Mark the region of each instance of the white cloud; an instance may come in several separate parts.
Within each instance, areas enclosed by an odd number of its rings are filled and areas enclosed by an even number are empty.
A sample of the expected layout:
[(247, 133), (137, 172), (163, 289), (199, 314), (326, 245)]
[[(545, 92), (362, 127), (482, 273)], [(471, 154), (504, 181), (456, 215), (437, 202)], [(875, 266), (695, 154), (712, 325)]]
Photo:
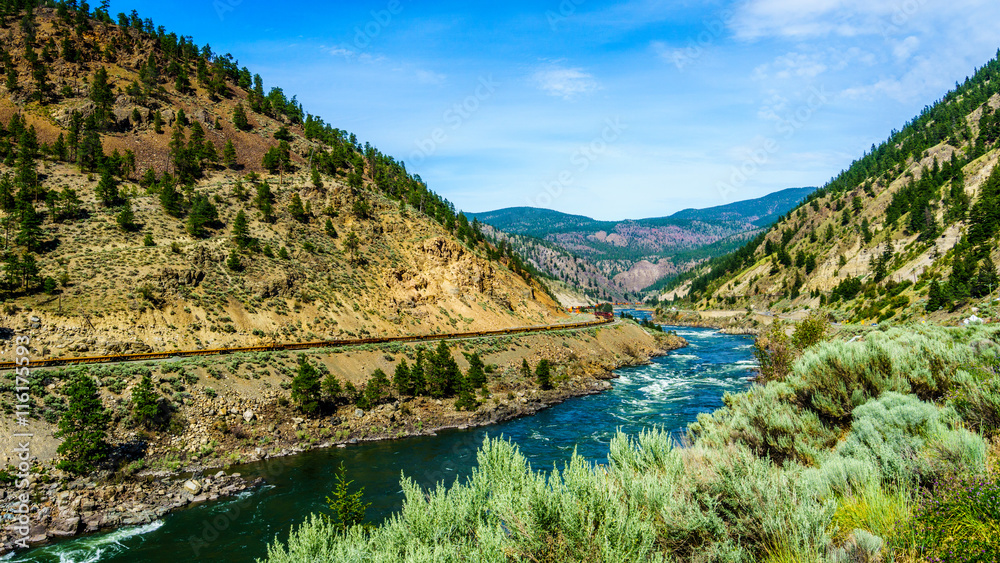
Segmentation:
[(920, 40), (916, 37), (911, 35), (902, 41), (896, 43), (893, 49), (893, 55), (901, 61), (909, 59), (920, 46)]
[(438, 85), (443, 84), (446, 80), (446, 75), (426, 70), (418, 69), (416, 72), (417, 80), (423, 84)]
[(581, 95), (587, 94), (599, 88), (598, 82), (588, 73), (579, 68), (550, 67), (546, 69), (535, 72), (532, 79), (538, 88), (549, 95), (569, 100)]

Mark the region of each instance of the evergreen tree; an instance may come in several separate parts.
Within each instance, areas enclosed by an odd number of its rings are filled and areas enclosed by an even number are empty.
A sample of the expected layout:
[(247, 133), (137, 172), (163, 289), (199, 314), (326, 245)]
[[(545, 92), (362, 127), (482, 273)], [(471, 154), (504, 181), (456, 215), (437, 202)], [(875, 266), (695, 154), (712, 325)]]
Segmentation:
[(158, 400), (150, 375), (146, 372), (143, 376), (140, 382), (133, 387), (131, 395), (131, 401), (132, 417), (134, 422), (146, 428), (151, 429), (155, 427), (160, 411)]
[(111, 118), (111, 107), (114, 102), (114, 98), (110, 83), (108, 81), (108, 74), (106, 69), (101, 65), (95, 73), (91, 83), (90, 99), (95, 105), (94, 113), (96, 124), (99, 129), (103, 129)]
[(39, 283), (41, 279), (39, 267), (34, 255), (29, 252), (22, 257), (20, 267), (20, 271), (22, 278), (22, 287), (27, 291), (33, 290)]
[(20, 212), (19, 230), (15, 238), (15, 243), (26, 248), (30, 252), (34, 252), (38, 251), (41, 245), (44, 232), (41, 227), (43, 221), (31, 204), (26, 202), (22, 206)]
[(928, 294), (928, 300), (925, 306), (925, 310), (928, 312), (934, 312), (946, 306), (946, 301), (943, 290), (937, 279), (933, 279), (930, 284)]
[(304, 355), (300, 355), (297, 375), (293, 378), (291, 390), (291, 397), (301, 411), (308, 415), (316, 415), (320, 409), (321, 382), (318, 370), (307, 361)]
[(60, 161), (67, 161), (67, 150), (64, 136), (62, 132), (60, 132), (52, 148), (53, 155)]
[(121, 209), (116, 217), (116, 221), (122, 230), (129, 232), (137, 230), (138, 226), (135, 222), (135, 219), (132, 207), (129, 199), (125, 197)]
[(354, 493), (349, 493), (349, 488), (353, 481), (346, 480), (346, 469), (342, 460), (336, 474), (335, 486), (331, 496), (326, 497), (326, 501), (333, 514), (329, 520), (334, 529), (345, 534), (349, 529), (362, 523), (367, 509), (372, 504), (363, 502), (364, 486)]
[(477, 352), (466, 356), (469, 363), (469, 367), (466, 373), (466, 378), (471, 388), (476, 389), (486, 386), (487, 381), (485, 371), (485, 366)]
[(244, 109), (242, 103), (238, 103), (233, 112), (233, 122), (236, 128), (242, 131), (249, 131), (251, 127)]
[(234, 241), (239, 248), (247, 248), (253, 245), (254, 240), (250, 237), (248, 223), (245, 212), (241, 209), (237, 214), (233, 223), (232, 234)]
[(470, 411), (478, 409), (479, 404), (473, 392), (474, 387), (466, 380), (462, 382), (458, 393), (458, 397), (455, 403), (456, 410), (466, 410)]
[(537, 382), (542, 390), (547, 390), (552, 388), (550, 369), (550, 365), (548, 359), (541, 359), (536, 368), (535, 374)]
[(393, 378), (393, 385), (397, 393), (401, 396), (414, 396), (414, 386), (409, 367), (405, 359), (396, 366)]
[(338, 234), (331, 220), (328, 218), (325, 223), (325, 230), (328, 236), (332, 238), (337, 238)]
[(390, 381), (382, 369), (376, 369), (365, 386), (364, 395), (364, 408), (369, 409), (383, 402), (388, 395), (391, 385)]
[(242, 271), (243, 267), (239, 255), (235, 249), (231, 249), (228, 257), (226, 261), (227, 266), (230, 270), (238, 272), (238, 271)]
[(82, 132), (76, 153), (77, 155), (77, 161), (82, 170), (87, 171), (95, 171), (104, 159), (103, 149), (98, 129), (98, 125), (95, 117), (93, 114), (84, 121), (82, 128)]
[(56, 450), (63, 459), (56, 465), (61, 469), (74, 473), (81, 474), (93, 472), (97, 464), (103, 461), (108, 450), (107, 433), (110, 416), (101, 401), (96, 382), (84, 373), (78, 373), (68, 385), (65, 394), (69, 398), (67, 410), (61, 416), (55, 437), (65, 439)]
[(531, 377), (531, 369), (528, 363), (526, 358), (522, 358), (521, 375), (525, 380)]
[(989, 255), (987, 255), (980, 267), (972, 284), (971, 291), (972, 296), (978, 298), (986, 297), (990, 295), (992, 291), (1000, 287), (1000, 276), (998, 276), (997, 269)]
[(180, 217), (183, 213), (182, 196), (176, 189), (172, 180), (168, 178), (164, 182), (159, 197), (160, 202), (166, 213), (174, 217)]
[(190, 212), (186, 224), (186, 230), (192, 237), (201, 238), (207, 234), (206, 227), (218, 220), (218, 213), (215, 207), (206, 196), (199, 194), (193, 198)]
[(237, 154), (232, 140), (227, 140), (224, 146), (222, 160), (225, 166), (230, 169), (235, 169), (237, 165)]
[(303, 207), (301, 199), (297, 193), (293, 193), (288, 208), (288, 210), (291, 216), (298, 221), (303, 223), (307, 222), (308, 218)]
[(119, 200), (119, 196), (117, 180), (115, 179), (109, 166), (105, 166), (101, 171), (101, 177), (99, 182), (95, 189), (95, 195), (102, 206), (107, 207), (114, 206)]
[(313, 167), (311, 171), (311, 182), (313, 186), (317, 189), (322, 189), (324, 185), (323, 181), (317, 168)]
[(328, 373), (324, 378), (321, 385), (323, 393), (328, 400), (335, 403), (342, 393), (342, 388), (339, 381), (334, 374)]
[(161, 112), (157, 109), (154, 114), (153, 119), (154, 132), (158, 134), (162, 134), (163, 118)]
[(421, 347), (417, 349), (415, 362), (410, 371), (410, 379), (412, 383), (413, 396), (421, 396), (426, 394), (427, 390), (425, 372), (424, 349)]

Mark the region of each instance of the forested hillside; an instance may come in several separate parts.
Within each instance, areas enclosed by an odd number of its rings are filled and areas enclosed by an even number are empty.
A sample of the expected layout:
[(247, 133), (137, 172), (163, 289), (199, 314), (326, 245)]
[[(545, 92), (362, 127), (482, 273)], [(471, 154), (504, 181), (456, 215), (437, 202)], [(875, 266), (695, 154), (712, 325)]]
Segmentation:
[(1000, 74), (1000, 64), (995, 58), (879, 145), (872, 148), (781, 221), (737, 252), (715, 259), (697, 273), (675, 281), (672, 286), (690, 289), (690, 298), (704, 306), (776, 307), (827, 306), (843, 319), (874, 320), (930, 315), (943, 318), (968, 313), (969, 306), (980, 305), (988, 316), (994, 312), (981, 302), (998, 288), (996, 261), (998, 257), (996, 241), (1000, 172), (997, 168), (997, 143), (1000, 138)]
[[(310, 113), (296, 99), (239, 64), (237, 60), (131, 13), (111, 16), (104, 6), (91, 11), (86, 3), (60, 2), (36, 8), (36, 2), (9, 2), (0, 7), (0, 62), (5, 78), (0, 94), (0, 207), (4, 238), (2, 287), (7, 325), (39, 324), (51, 329), (38, 344), (52, 353), (224, 345), (248, 342), (391, 333), (418, 333), (527, 324), (545, 320), (558, 309), (516, 257), (491, 244), (444, 200), (394, 158)], [(95, 331), (83, 339), (78, 330)]]

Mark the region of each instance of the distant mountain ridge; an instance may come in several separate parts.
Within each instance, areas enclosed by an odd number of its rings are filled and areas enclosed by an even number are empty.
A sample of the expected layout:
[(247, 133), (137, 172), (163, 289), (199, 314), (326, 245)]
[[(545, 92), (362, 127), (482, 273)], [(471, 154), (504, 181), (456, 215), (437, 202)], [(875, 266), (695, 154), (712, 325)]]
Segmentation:
[[(634, 220), (606, 221), (544, 209), (529, 207), (515, 207), (486, 212), (465, 214), (468, 218), (492, 227), (492, 236), (499, 236), (542, 272), (583, 290), (590, 295), (615, 296), (637, 292), (660, 283), (664, 278), (687, 271), (701, 261), (730, 251), (795, 207), (816, 189), (807, 187), (786, 189), (755, 199), (702, 209), (686, 209), (669, 216)], [(548, 245), (533, 243), (530, 239), (545, 241)], [(593, 267), (583, 266), (581, 260), (592, 263)]]
[(745, 221), (760, 227), (772, 223), (815, 191), (815, 186), (781, 190), (756, 199), (748, 200), (702, 209), (687, 208), (668, 216), (642, 219), (627, 219), (619, 221), (603, 221), (580, 215), (569, 214), (543, 208), (525, 207), (514, 207), (478, 213), (465, 213), (470, 220), (475, 219), (509, 233), (545, 238), (550, 234), (580, 231), (613, 230), (618, 224), (631, 223), (645, 227), (686, 226), (693, 222), (720, 223)]

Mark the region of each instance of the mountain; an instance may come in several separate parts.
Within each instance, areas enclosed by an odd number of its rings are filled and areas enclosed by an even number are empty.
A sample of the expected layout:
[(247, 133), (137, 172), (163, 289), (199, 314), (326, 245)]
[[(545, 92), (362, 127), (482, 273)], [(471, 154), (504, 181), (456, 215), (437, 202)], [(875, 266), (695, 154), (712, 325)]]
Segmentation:
[(700, 210), (686, 209), (667, 217), (619, 221), (598, 221), (584, 216), (567, 214), (545, 209), (519, 207), (465, 215), (470, 219), (490, 226), (527, 261), (547, 275), (576, 287), (592, 296), (619, 298), (652, 287), (665, 278), (686, 271), (705, 259), (720, 255), (744, 244), (747, 239), (806, 198), (816, 188), (794, 188), (784, 190), (759, 198)]
[(0, 59), (6, 78), (0, 92), (0, 219), (5, 231), (2, 284), (7, 326), (45, 326), (32, 344), (52, 355), (211, 347), (372, 335), (421, 334), (537, 324), (558, 317), (559, 307), (515, 256), (495, 247), (398, 161), (311, 114), (276, 86), (265, 91), (263, 79), (234, 60), (134, 16), (119, 15), (116, 25), (107, 13), (60, 2), (56, 8), (16, 9), (18, 23), (0, 29)]
[(985, 317), (997, 316), (990, 296), (999, 288), (997, 235), (1000, 230), (1000, 169), (998, 165), (1000, 128), (1000, 62), (995, 58), (876, 147), (872, 148), (803, 203), (739, 251), (713, 260), (669, 285), (673, 295), (682, 295), (699, 307), (794, 309), (825, 307), (838, 319), (853, 321), (882, 321), (929, 317), (942, 321), (966, 317), (971, 311)]

